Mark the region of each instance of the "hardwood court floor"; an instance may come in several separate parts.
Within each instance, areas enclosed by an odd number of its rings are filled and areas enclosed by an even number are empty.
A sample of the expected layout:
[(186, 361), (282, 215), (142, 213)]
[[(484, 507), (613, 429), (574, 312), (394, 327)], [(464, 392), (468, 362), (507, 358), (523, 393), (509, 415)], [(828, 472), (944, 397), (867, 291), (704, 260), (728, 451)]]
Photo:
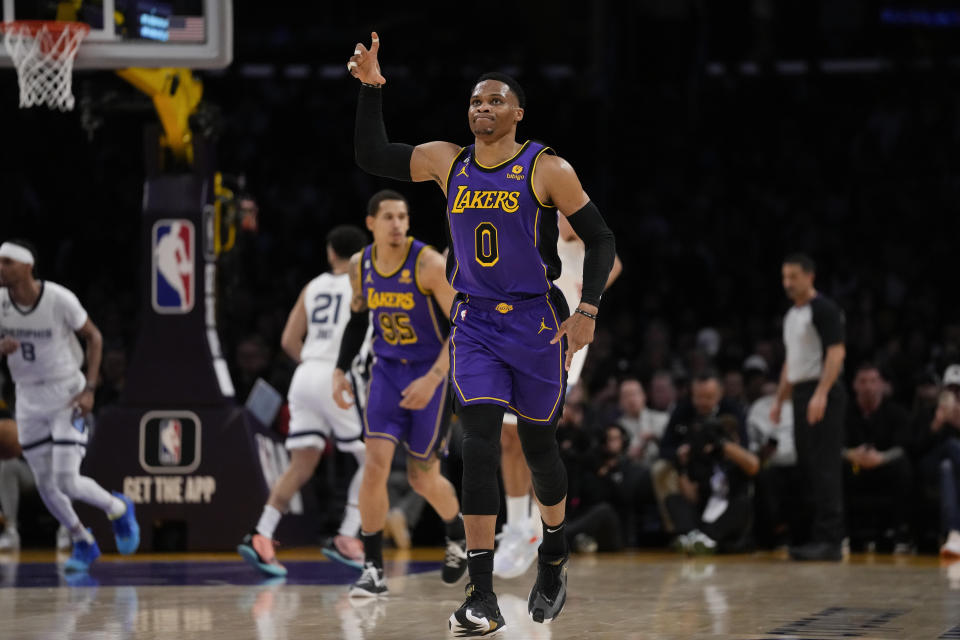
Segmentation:
[[(0, 554), (0, 639), (121, 639), (200, 638), (210, 640), (343, 638), (349, 640), (447, 638), (446, 619), (461, 601), (463, 583), (450, 589), (439, 582), (439, 550), (415, 550), (412, 554), (388, 556), (390, 598), (352, 603), (344, 591), (357, 572), (325, 560), (317, 552), (292, 550), (280, 553), (291, 574), (286, 580), (265, 581), (231, 554), (142, 554), (130, 558), (104, 557), (86, 575), (68, 581), (58, 570), (53, 553)], [(526, 614), (526, 594), (534, 579), (533, 570), (520, 579), (496, 583), (507, 627), (497, 638), (569, 639), (598, 638), (643, 640), (685, 638), (755, 639), (905, 638), (960, 639), (960, 563), (942, 564), (934, 557), (854, 555), (841, 564), (793, 564), (776, 554), (687, 559), (662, 553), (642, 552), (612, 555), (574, 556), (569, 571), (570, 594), (564, 614), (552, 625), (535, 625)]]

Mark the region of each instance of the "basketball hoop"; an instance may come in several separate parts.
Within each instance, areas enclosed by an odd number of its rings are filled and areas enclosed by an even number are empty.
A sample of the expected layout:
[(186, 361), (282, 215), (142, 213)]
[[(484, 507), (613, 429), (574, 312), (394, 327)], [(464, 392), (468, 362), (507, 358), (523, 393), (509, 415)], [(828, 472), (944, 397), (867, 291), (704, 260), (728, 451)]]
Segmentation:
[(25, 20), (0, 23), (0, 28), (6, 49), (17, 69), (20, 92), (20, 108), (44, 104), (48, 107), (68, 111), (73, 109), (74, 99), (72, 92), (72, 67), (80, 44), (90, 30), (89, 25), (79, 22)]

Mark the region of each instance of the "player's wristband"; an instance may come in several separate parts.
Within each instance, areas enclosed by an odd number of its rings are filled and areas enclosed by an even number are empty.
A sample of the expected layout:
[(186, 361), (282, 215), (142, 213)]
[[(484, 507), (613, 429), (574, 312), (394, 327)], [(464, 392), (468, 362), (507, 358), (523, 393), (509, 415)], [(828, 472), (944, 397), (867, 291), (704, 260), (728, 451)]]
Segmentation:
[(593, 314), (582, 309), (583, 308), (575, 308), (575, 313), (578, 313), (592, 320), (597, 320), (598, 316), (597, 314)]
[(84, 391), (95, 392), (96, 388), (96, 384), (94, 383), (89, 382), (84, 386)]

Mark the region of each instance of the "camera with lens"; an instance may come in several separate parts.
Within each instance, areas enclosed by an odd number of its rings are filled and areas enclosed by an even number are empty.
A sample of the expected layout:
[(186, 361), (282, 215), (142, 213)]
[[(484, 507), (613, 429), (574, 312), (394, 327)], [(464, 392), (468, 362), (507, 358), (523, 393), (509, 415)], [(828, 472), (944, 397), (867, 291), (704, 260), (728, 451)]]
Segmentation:
[(724, 442), (733, 439), (737, 428), (736, 418), (724, 415), (700, 420), (692, 425), (686, 442), (690, 445), (690, 457), (687, 466), (687, 474), (690, 479), (696, 481), (709, 480), (713, 472), (714, 465), (724, 459)]

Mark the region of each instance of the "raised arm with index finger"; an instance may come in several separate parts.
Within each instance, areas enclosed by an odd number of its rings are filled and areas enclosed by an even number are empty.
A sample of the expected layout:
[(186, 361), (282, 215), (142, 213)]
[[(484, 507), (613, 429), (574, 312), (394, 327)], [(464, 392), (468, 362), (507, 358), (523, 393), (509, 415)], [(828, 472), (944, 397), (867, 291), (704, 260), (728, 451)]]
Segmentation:
[[(356, 163), (368, 173), (405, 181), (436, 181), (447, 197), (446, 215), (451, 249), (446, 271), (451, 285), (458, 292), (450, 318), (450, 375), (456, 407), (463, 429), (463, 510), (467, 541), (470, 579), (465, 603), (449, 618), (449, 626), (463, 637), (493, 633), (505, 624), (497, 607), (492, 578), (495, 523), (500, 504), (497, 477), (499, 431), (505, 409), (518, 416), (518, 432), (545, 525), (537, 580), (528, 599), (530, 616), (537, 622), (550, 622), (560, 613), (566, 598), (566, 563), (568, 556), (564, 531), (567, 478), (554, 433), (562, 408), (570, 355), (592, 341), (600, 299), (615, 257), (614, 236), (589, 198), (571, 165), (540, 142), (517, 142), (517, 127), (524, 117), (526, 97), (518, 81), (501, 73), (483, 74), (473, 86), (467, 107), (468, 124), (475, 140), (468, 146), (435, 141), (415, 146), (389, 141), (382, 113), (383, 77), (378, 66), (379, 40), (375, 35), (370, 50), (358, 44), (348, 66), (361, 83), (355, 130)], [(555, 281), (560, 275), (561, 264), (557, 253), (557, 213), (563, 213), (585, 245), (582, 297), (572, 317)]]

